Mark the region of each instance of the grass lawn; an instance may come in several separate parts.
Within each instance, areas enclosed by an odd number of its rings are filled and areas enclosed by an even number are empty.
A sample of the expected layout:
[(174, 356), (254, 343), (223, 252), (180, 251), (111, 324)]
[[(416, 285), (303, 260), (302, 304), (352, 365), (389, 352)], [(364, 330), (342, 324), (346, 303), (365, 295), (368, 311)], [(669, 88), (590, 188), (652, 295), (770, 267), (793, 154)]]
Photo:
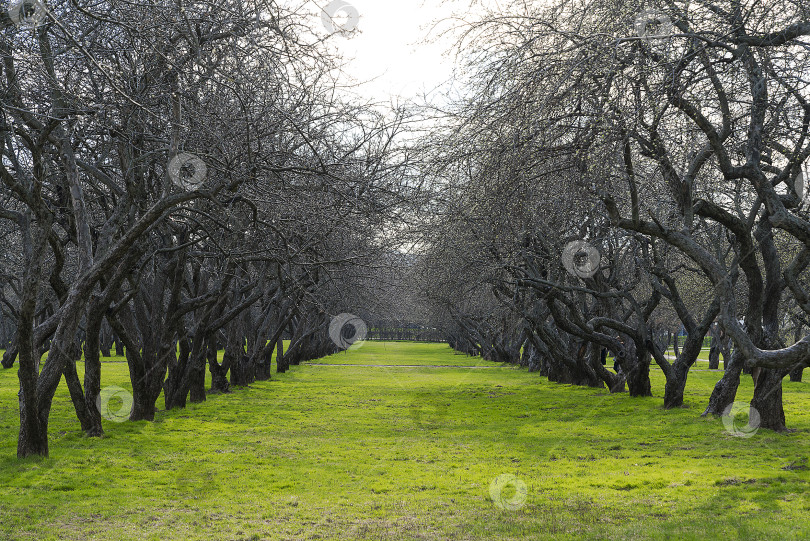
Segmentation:
[[(710, 348), (702, 348), (698, 356), (698, 361), (704, 361), (708, 362), (709, 358)], [(669, 355), (674, 357), (675, 353), (673, 348), (669, 347), (664, 354)], [(721, 353), (720, 358), (720, 362), (723, 363), (723, 358)]]
[[(784, 382), (787, 425), (798, 430), (785, 436), (762, 430), (749, 438), (733, 437), (718, 419), (699, 418), (719, 372), (692, 372), (684, 409), (662, 411), (663, 377), (653, 369), (654, 398), (636, 399), (599, 390), (557, 385), (524, 370), (455, 355), (445, 344), (374, 343), (318, 361), (333, 366), (299, 366), (270, 380), (178, 410), (157, 413), (156, 422), (105, 422), (105, 439), (83, 438), (63, 383), (57, 393), (50, 424), (51, 458), (16, 460), (15, 455), (18, 425), (16, 369), (0, 371), (0, 539), (296, 540), (397, 539), (451, 540), (596, 539), (809, 539), (810, 535), (807, 458), (810, 454), (810, 384)], [(131, 388), (125, 362), (104, 363), (103, 384)], [(516, 479), (498, 495), (489, 488), (504, 473)], [(751, 400), (750, 378), (742, 380), (738, 400)]]

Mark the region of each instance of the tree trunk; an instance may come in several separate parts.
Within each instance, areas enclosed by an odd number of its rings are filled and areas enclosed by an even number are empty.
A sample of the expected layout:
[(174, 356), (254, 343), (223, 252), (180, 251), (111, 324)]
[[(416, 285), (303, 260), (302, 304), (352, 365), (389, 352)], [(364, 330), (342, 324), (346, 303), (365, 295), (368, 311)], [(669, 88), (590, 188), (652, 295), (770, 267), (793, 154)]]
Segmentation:
[(759, 413), (759, 427), (780, 432), (786, 431), (785, 418), (782, 402), (782, 381), (786, 371), (762, 368), (757, 378), (751, 406)]
[(527, 365), (529, 372), (533, 372), (540, 371), (542, 366), (542, 362), (541, 353), (531, 340), (527, 340), (527, 346), (529, 349), (529, 353), (527, 361)]
[[(803, 364), (799, 364), (789, 371), (790, 381), (793, 382), (802, 382), (802, 374), (804, 369), (806, 365), (810, 365), (810, 362)], [(796, 326), (794, 333), (794, 344), (802, 339), (803, 331), (803, 325), (799, 322), (795, 320)]]
[(272, 368), (273, 346), (268, 348), (264, 348), (259, 354), (259, 360), (256, 367), (256, 381), (265, 381), (271, 379), (272, 375)]
[(583, 384), (590, 387), (601, 388), (605, 387), (605, 382), (601, 376), (597, 373), (597, 369), (603, 369), (605, 375), (608, 379), (608, 387), (617, 384), (615, 375), (611, 374), (602, 366), (599, 360), (600, 354), (600, 348), (595, 344), (584, 342), (580, 348), (577, 358), (577, 363), (580, 369)]
[(625, 381), (623, 377), (611, 371), (606, 368), (606, 350), (597, 344), (592, 344), (593, 349), (591, 359), (593, 370), (606, 385), (611, 393), (625, 392)]
[(737, 358), (739, 354), (735, 353), (731, 360), (730, 365), (726, 370), (723, 376), (717, 383), (714, 388), (707, 407), (701, 416), (713, 415), (722, 416), (727, 408), (734, 402), (739, 384), (742, 370), (742, 358)]
[(142, 378), (132, 381), (133, 389), (133, 401), (132, 408), (129, 419), (132, 421), (139, 421), (143, 420), (150, 421), (154, 421), (155, 411), (155, 404), (151, 397), (149, 390), (148, 383), (145, 371)]
[(676, 359), (670, 367), (662, 366), (666, 379), (665, 387), (664, 404), (665, 409), (669, 409), (683, 406), (683, 397), (689, 371), (695, 363), (702, 348), (704, 328), (696, 327), (691, 332), (680, 351), (680, 355)]
[(232, 386), (246, 386), (255, 381), (252, 365), (248, 356), (243, 354), (239, 358), (234, 364), (231, 369), (231, 378), (230, 382)]
[(41, 226), (28, 221), (23, 229), (23, 251), (26, 261), (26, 268), (21, 295), (17, 329), (16, 343), (19, 348), (19, 360), (18, 377), (20, 385), (19, 398), (20, 423), (17, 452), (18, 459), (34, 455), (48, 456), (47, 423), (40, 422), (37, 395), (37, 388), (40, 358), (36, 351), (33, 330), (43, 257), (46, 241), (44, 229), (50, 229), (50, 224), (46, 223)]
[(188, 389), (184, 385), (183, 379), (190, 356), (191, 346), (187, 338), (184, 337), (179, 340), (179, 352), (176, 363), (169, 366), (168, 375), (163, 385), (165, 408), (170, 410), (176, 407), (181, 408), (185, 407), (188, 394)]
[[(766, 286), (763, 296), (763, 342), (766, 349), (779, 349), (785, 346), (780, 335), (779, 303), (784, 285), (779, 255), (775, 246), (770, 220), (766, 214), (759, 223), (757, 230), (757, 238), (760, 242), (760, 249), (766, 270)], [(751, 406), (760, 414), (760, 427), (780, 432), (787, 431), (782, 401), (782, 380), (788, 371), (760, 368), (759, 373), (755, 378), (755, 388)]]
[(649, 351), (644, 348), (639, 348), (635, 342), (627, 337), (625, 344), (625, 358), (619, 359), (619, 364), (624, 375), (630, 396), (637, 397), (643, 397), (652, 396), (649, 372), (651, 357)]
[(18, 351), (17, 342), (15, 337), (9, 346), (5, 351), (2, 357), (2, 367), (7, 369), (13, 367)]
[(286, 357), (284, 353), (283, 338), (283, 333), (279, 338), (277, 342), (276, 362), (277, 368), (277, 373), (282, 373), (286, 372), (289, 368), (289, 364)]
[(137, 336), (137, 326), (133, 319), (132, 313), (129, 307), (124, 306), (117, 315), (110, 317), (110, 322), (120, 339), (125, 345), (125, 352), (132, 385), (132, 393), (133, 403), (129, 418), (133, 421), (145, 420), (150, 421), (154, 420), (155, 407), (149, 391), (148, 376), (142, 355), (143, 349)]
[(649, 359), (647, 363), (636, 363), (627, 374), (626, 380), (630, 396), (637, 397), (647, 397), (652, 396), (650, 379), (649, 378)]
[(19, 398), (20, 420), (17, 453), (18, 458), (37, 455), (48, 456), (48, 418), (47, 413), (43, 417), (40, 405), (40, 367), (41, 357), (38, 353), (35, 341), (34, 325), (47, 237), (52, 225), (50, 216), (42, 224), (31, 220), (30, 214), (26, 214), (22, 230), (23, 253), (25, 257), (26, 268), (20, 300), (16, 340), (19, 358), (18, 376), (20, 384)]
[(110, 326), (106, 321), (102, 319), (102, 323), (100, 327), (99, 334), (98, 346), (102, 356), (106, 358), (111, 357), (112, 333)]
[(209, 340), (208, 349), (208, 360), (209, 370), (211, 374), (211, 385), (210, 392), (215, 394), (218, 393), (226, 393), (230, 392), (230, 385), (227, 378), (227, 367), (225, 363), (226, 360), (223, 355), (223, 362), (222, 366), (218, 361), (217, 343), (215, 337), (212, 336)]
[(709, 369), (718, 369), (719, 367), (720, 347), (718, 338), (715, 335), (717, 331), (715, 329), (711, 338), (709, 357)]
[(531, 342), (527, 339), (525, 339), (521, 346), (519, 362), (519, 366), (524, 367), (528, 367), (531, 354)]
[[(98, 408), (97, 400), (100, 395), (101, 364), (99, 354), (100, 349), (101, 317), (95, 317), (89, 316), (87, 320), (87, 334), (84, 347), (85, 367), (84, 381), (85, 403), (90, 424), (89, 430), (85, 431), (86, 435), (90, 437), (100, 437), (104, 435), (100, 412)], [(91, 307), (95, 307), (95, 303), (91, 303)]]
[(730, 364), (731, 356), (731, 340), (729, 336), (725, 334), (725, 331), (720, 331), (722, 332), (720, 340), (720, 353), (722, 354), (723, 362), (723, 370), (726, 370)]
[[(205, 386), (205, 369), (207, 354), (207, 344), (211, 336), (207, 335), (196, 337), (194, 338), (191, 359), (191, 364), (188, 368), (188, 382), (189, 398), (192, 403), (198, 403), (206, 401)], [(203, 334), (202, 328), (198, 333)]]
[(671, 369), (671, 374), (667, 377), (665, 385), (664, 404), (664, 409), (669, 409), (683, 406), (683, 399), (685, 387), (690, 366), (685, 363), (680, 363), (676, 360)]
[(85, 400), (85, 395), (78, 377), (76, 366), (76, 358), (80, 355), (81, 347), (74, 343), (70, 354), (70, 358), (66, 360), (63, 371), (64, 376), (75, 411), (83, 432), (88, 433), (97, 431), (98, 427), (94, 426), (87, 411)]

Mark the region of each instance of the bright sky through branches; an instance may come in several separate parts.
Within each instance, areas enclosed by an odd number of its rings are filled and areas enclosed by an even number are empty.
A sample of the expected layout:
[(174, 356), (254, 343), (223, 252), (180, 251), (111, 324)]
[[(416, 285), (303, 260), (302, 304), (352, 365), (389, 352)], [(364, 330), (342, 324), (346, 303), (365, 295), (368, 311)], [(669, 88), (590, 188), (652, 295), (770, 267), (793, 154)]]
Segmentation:
[[(457, 0), (443, 2), (439, 0), (347, 0), (348, 5), (334, 16), (335, 24), (352, 24), (350, 16), (352, 7), (359, 16), (357, 31), (346, 37), (339, 35), (332, 36), (330, 43), (339, 50), (348, 61), (345, 71), (356, 80), (364, 84), (355, 90), (362, 98), (378, 102), (417, 100), (425, 93), (432, 93), (452, 76), (453, 58), (444, 53), (453, 45), (449, 39), (435, 39), (439, 34), (434, 24), (469, 5), (469, 1)], [(331, 3), (326, 0), (318, 0), (318, 5), (323, 9)], [(446, 29), (451, 22), (445, 20), (437, 28)], [(432, 39), (430, 43), (425, 41), (426, 36)]]

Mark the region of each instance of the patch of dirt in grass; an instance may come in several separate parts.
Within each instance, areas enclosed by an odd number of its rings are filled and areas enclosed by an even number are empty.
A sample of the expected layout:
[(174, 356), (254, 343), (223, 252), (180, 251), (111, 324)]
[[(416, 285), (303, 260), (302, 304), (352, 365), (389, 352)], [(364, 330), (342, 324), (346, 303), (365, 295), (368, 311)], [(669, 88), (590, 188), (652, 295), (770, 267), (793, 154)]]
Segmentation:
[(742, 484), (754, 484), (758, 481), (755, 479), (749, 479), (745, 480), (735, 477), (730, 477), (718, 481), (714, 484), (717, 486), (734, 486)]
[(807, 464), (809, 459), (803, 458), (793, 461), (780, 469), (782, 470), (793, 471), (797, 471), (806, 470), (810, 469)]

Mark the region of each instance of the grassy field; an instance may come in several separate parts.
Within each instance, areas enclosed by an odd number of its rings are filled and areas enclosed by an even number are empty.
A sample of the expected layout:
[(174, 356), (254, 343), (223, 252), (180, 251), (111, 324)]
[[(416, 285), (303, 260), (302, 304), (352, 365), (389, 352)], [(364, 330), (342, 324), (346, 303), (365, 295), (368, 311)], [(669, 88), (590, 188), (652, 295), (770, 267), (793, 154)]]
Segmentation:
[[(702, 348), (698, 356), (698, 361), (705, 361), (708, 363), (710, 348)], [(666, 355), (674, 356), (675, 354), (674, 349), (671, 347), (665, 351)], [(722, 367), (723, 358), (721, 354), (720, 359), (721, 365)]]
[[(655, 398), (637, 399), (597, 390), (558, 385), (522, 370), (455, 355), (445, 344), (375, 343), (319, 361), (332, 366), (303, 365), (267, 381), (178, 410), (158, 413), (155, 422), (105, 422), (105, 439), (82, 438), (64, 384), (58, 390), (51, 421), (51, 458), (19, 461), (14, 458), (18, 425), (16, 370), (0, 371), (0, 539), (201, 539), (209, 540), (482, 539), (809, 539), (810, 535), (807, 458), (810, 453), (810, 385), (785, 382), (787, 425), (798, 430), (784, 436), (761, 430), (749, 438), (731, 436), (720, 420), (699, 418), (719, 372), (696, 372), (690, 375), (685, 409), (662, 411), (663, 377), (653, 371)], [(107, 362), (103, 369), (103, 384), (131, 388), (125, 362)], [(748, 377), (742, 382), (738, 400), (750, 400), (752, 388)], [(513, 479), (499, 493), (494, 480)]]

